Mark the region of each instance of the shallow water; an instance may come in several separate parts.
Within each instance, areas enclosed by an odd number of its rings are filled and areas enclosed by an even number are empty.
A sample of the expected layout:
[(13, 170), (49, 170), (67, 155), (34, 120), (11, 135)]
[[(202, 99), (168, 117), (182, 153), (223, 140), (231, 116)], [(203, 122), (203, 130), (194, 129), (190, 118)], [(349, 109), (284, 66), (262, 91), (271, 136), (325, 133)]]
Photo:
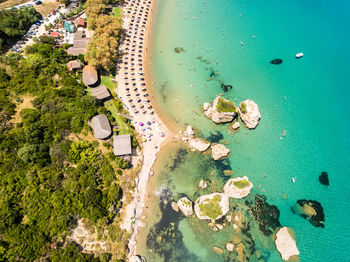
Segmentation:
[[(155, 81), (156, 99), (162, 110), (184, 127), (189, 124), (201, 131), (201, 136), (214, 142), (226, 142), (232, 154), (228, 160), (215, 163), (209, 156), (177, 149), (169, 149), (171, 158), (163, 158), (155, 184), (168, 188), (168, 200), (177, 199), (184, 194), (194, 201), (200, 195), (220, 190), (226, 178), (223, 174), (223, 169), (233, 169), (238, 176), (247, 175), (254, 185), (251, 195), (262, 194), (266, 196), (268, 203), (276, 205), (280, 211), (280, 223), (295, 230), (301, 261), (347, 261), (350, 254), (350, 210), (350, 199), (348, 174), (350, 169), (350, 141), (348, 137), (350, 129), (350, 49), (349, 45), (350, 1), (319, 1), (315, 3), (300, 1), (255, 0), (247, 1), (232, 1), (160, 0), (158, 6), (152, 52), (153, 77)], [(225, 255), (217, 255), (211, 250), (214, 245), (224, 248), (225, 241), (232, 236), (232, 232), (211, 232), (203, 221), (185, 218), (169, 210), (169, 205), (162, 204), (157, 212), (169, 221), (176, 218), (174, 248), (167, 252), (167, 256), (177, 261), (215, 261), (230, 260)], [(258, 103), (262, 118), (256, 130), (241, 129), (233, 134), (226, 125), (216, 125), (204, 117), (200, 107), (205, 102), (210, 102), (222, 91), (220, 83), (231, 84), (234, 88), (222, 95), (238, 103), (249, 98)], [(306, 220), (292, 213), (291, 208), (298, 199), (310, 199), (320, 201), (325, 211), (325, 228), (316, 228)], [(262, 254), (262, 259), (266, 261), (281, 261), (271, 239), (262, 236), (258, 228), (250, 228), (256, 247)], [(201, 177), (215, 182), (213, 186), (205, 191), (195, 191)], [(319, 184), (318, 177), (323, 170), (329, 173), (330, 187)], [(281, 58), (284, 62), (279, 65), (271, 65), (269, 60)], [(300, 59), (294, 59), (297, 52), (304, 52), (305, 56)], [(149, 261), (163, 261), (165, 257), (161, 255)], [(182, 47), (185, 51), (178, 53), (174, 52), (175, 47)], [(287, 136), (280, 140), (281, 130), (286, 130)], [(213, 80), (207, 81), (214, 71), (218, 74)], [(231, 207), (237, 205), (244, 209), (244, 203), (231, 203)], [(160, 220), (149, 221), (151, 229)], [(296, 177), (296, 183), (291, 182), (291, 177)], [(216, 171), (215, 175), (209, 175), (212, 170)]]

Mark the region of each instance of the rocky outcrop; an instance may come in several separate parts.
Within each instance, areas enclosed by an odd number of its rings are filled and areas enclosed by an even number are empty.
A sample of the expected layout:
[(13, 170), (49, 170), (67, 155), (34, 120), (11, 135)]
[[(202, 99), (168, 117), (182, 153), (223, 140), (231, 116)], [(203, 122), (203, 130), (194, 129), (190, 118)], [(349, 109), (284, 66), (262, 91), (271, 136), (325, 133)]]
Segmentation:
[(198, 151), (203, 152), (207, 150), (210, 146), (210, 142), (208, 142), (198, 138), (194, 138), (189, 140), (189, 144), (190, 148), (194, 149)]
[(214, 160), (218, 160), (222, 159), (226, 157), (230, 154), (230, 150), (225, 146), (221, 144), (216, 144), (212, 146), (212, 156)]
[(240, 103), (239, 114), (242, 121), (243, 121), (247, 128), (252, 129), (256, 128), (256, 127), (258, 124), (261, 117), (258, 106), (257, 105), (254, 101), (248, 99)]
[(182, 197), (182, 198), (178, 200), (177, 204), (182, 213), (186, 216), (189, 216), (193, 214), (193, 204), (191, 200), (190, 200), (186, 197)]
[(319, 177), (319, 182), (323, 185), (329, 186), (327, 185), (329, 185), (329, 181), (328, 174), (327, 172), (322, 172), (320, 176)]
[(134, 255), (136, 256), (133, 256), (129, 258), (129, 262), (146, 262), (146, 259), (143, 257), (138, 255)]
[(229, 252), (233, 252), (234, 248), (234, 244), (230, 242), (227, 242), (226, 244), (226, 248)]
[(200, 187), (198, 188), (204, 189), (208, 187), (208, 185), (206, 181), (202, 179), (201, 179), (198, 186)]
[(191, 125), (188, 125), (186, 129), (186, 131), (184, 131), (184, 136), (188, 137), (189, 138), (193, 138), (195, 134)]
[(239, 127), (240, 129), (240, 123), (237, 121), (235, 121), (232, 125), (232, 127), (231, 125), (232, 129), (237, 130)]
[(299, 215), (304, 218), (309, 220), (311, 224), (315, 226), (316, 227), (324, 227), (324, 221), (325, 221), (323, 209), (320, 202), (313, 200), (309, 200), (301, 199), (303, 200), (298, 200), (295, 206), (293, 207), (292, 208), (292, 212)]
[(223, 123), (232, 122), (233, 120), (237, 115), (237, 109), (234, 103), (219, 96), (215, 98), (213, 102), (213, 106), (212, 107), (209, 103), (205, 103), (203, 106), (204, 113), (207, 117), (212, 119), (216, 124)]
[(171, 205), (172, 209), (176, 212), (180, 211), (179, 210), (179, 208), (176, 202), (172, 202)]
[(286, 261), (293, 257), (298, 256), (300, 253), (296, 245), (296, 242), (289, 232), (288, 228), (286, 227), (281, 227), (276, 234), (275, 244), (277, 249), (280, 253), (283, 260)]
[(202, 196), (198, 198), (195, 202), (195, 206), (194, 208), (196, 216), (200, 219), (210, 219), (215, 220), (219, 219), (225, 215), (229, 210), (229, 198), (224, 195), (225, 194), (217, 193), (213, 193), (211, 194)]
[(253, 184), (249, 181), (248, 177), (244, 176), (245, 177), (237, 177), (229, 179), (224, 186), (224, 194), (228, 197), (234, 198), (238, 198), (239, 199), (247, 196), (250, 192), (253, 187)]

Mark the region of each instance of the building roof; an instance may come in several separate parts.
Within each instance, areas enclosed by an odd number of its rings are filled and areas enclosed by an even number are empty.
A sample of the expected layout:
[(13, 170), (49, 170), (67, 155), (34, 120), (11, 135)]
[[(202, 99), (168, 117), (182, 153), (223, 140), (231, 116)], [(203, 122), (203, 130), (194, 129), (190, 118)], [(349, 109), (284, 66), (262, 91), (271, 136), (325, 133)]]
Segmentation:
[(108, 90), (105, 86), (106, 85), (101, 85), (95, 88), (91, 89), (91, 94), (97, 98), (97, 99), (102, 100), (110, 97), (110, 94)]
[(50, 36), (53, 37), (57, 37), (55, 38), (59, 37), (59, 33), (57, 32), (52, 31), (51, 33), (50, 31)]
[(130, 135), (114, 135), (113, 138), (114, 154), (117, 156), (130, 155), (132, 152), (131, 142), (131, 138)]
[(69, 70), (78, 69), (82, 67), (81, 62), (78, 60), (72, 60), (68, 62), (67, 65), (67, 66)]
[(99, 139), (105, 139), (109, 137), (112, 133), (111, 127), (108, 119), (106, 115), (102, 114), (101, 115), (97, 115), (92, 118), (91, 121), (91, 125), (93, 129), (95, 137)]
[(77, 31), (74, 33), (73, 42), (73, 46), (69, 48), (68, 47), (67, 53), (74, 56), (78, 56), (80, 54), (84, 54), (86, 53), (86, 49), (89, 42), (92, 38), (93, 33), (92, 31), (84, 30), (80, 30), (82, 31)]
[(76, 23), (78, 27), (81, 26), (81, 27), (85, 27), (85, 19), (80, 17), (80, 18), (77, 19)]
[(93, 67), (89, 65), (88, 65), (83, 68), (83, 81), (86, 85), (90, 86), (96, 84), (98, 80), (98, 74), (96, 68)]

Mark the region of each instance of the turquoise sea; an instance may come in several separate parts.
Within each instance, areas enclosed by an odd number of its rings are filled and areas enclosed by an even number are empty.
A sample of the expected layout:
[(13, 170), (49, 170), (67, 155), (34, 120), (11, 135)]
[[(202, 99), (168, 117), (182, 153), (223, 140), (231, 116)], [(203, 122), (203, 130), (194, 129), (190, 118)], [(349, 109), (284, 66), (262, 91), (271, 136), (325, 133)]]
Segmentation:
[[(184, 194), (194, 201), (200, 195), (219, 190), (227, 178), (223, 174), (223, 170), (230, 169), (238, 176), (248, 176), (254, 185), (250, 198), (257, 194), (264, 195), (270, 205), (276, 205), (280, 212), (280, 224), (294, 229), (301, 261), (350, 261), (350, 97), (350, 1), (330, 0), (309, 1), (251, 0), (158, 0), (152, 40), (152, 75), (154, 82), (155, 98), (161, 109), (183, 128), (188, 124), (199, 130), (202, 138), (217, 142), (227, 143), (231, 153), (229, 160), (214, 162), (208, 155), (190, 152), (177, 145), (167, 151), (158, 169), (155, 187), (158, 192), (162, 190), (161, 200), (176, 200)], [(225, 249), (225, 244), (233, 233), (227, 229), (219, 232), (211, 232), (205, 222), (183, 217), (170, 210), (163, 202), (153, 204), (159, 215), (149, 223), (148, 229), (159, 234), (172, 222), (171, 234), (167, 234), (167, 242), (173, 246), (162, 249), (161, 239), (157, 239), (149, 232), (145, 254), (147, 261), (233, 261), (226, 253), (219, 255), (212, 251), (213, 245)], [(219, 94), (238, 103), (246, 99), (254, 100), (258, 104), (262, 116), (259, 126), (253, 131), (242, 127), (236, 132), (231, 132), (226, 125), (216, 125), (203, 116), (201, 109), (204, 102), (210, 102)], [(291, 208), (298, 199), (316, 200), (321, 203), (325, 214), (325, 228), (315, 227), (305, 219), (291, 212)], [(273, 243), (273, 236), (265, 237), (258, 228), (251, 227), (250, 233), (261, 256), (253, 255), (250, 261), (282, 261)], [(195, 190), (201, 178), (212, 180), (212, 186), (204, 191)], [(317, 178), (323, 170), (329, 174), (330, 186), (321, 185)], [(230, 84), (234, 88), (226, 93), (222, 91), (220, 83)], [(269, 60), (281, 58), (284, 62), (279, 65), (271, 65)], [(243, 210), (245, 204), (243, 200), (231, 204)], [(295, 54), (301, 52), (306, 53), (302, 59), (295, 59)], [(205, 80), (214, 72), (219, 73), (212, 81)], [(286, 136), (280, 141), (281, 130), (286, 130)], [(177, 47), (184, 48), (179, 54), (173, 50)], [(290, 180), (296, 176), (295, 184)]]

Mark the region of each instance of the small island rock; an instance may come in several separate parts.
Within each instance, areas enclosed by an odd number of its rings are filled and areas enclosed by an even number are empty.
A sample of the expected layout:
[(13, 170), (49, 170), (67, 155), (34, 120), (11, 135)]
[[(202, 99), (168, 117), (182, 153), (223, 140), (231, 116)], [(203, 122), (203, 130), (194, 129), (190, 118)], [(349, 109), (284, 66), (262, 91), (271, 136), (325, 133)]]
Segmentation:
[(322, 172), (320, 176), (319, 177), (319, 182), (323, 185), (329, 186), (327, 185), (329, 185), (329, 181), (328, 174), (327, 172)]
[(240, 129), (240, 123), (237, 121), (232, 124), (232, 129), (237, 130), (239, 127)]
[(292, 207), (292, 212), (299, 215), (304, 218), (309, 220), (311, 224), (315, 226), (316, 227), (324, 227), (325, 216), (324, 215), (323, 209), (320, 202), (313, 200), (307, 200), (303, 199), (297, 201), (296, 205)]
[(190, 148), (192, 148), (201, 152), (207, 151), (210, 146), (210, 142), (208, 142), (198, 138), (194, 138), (196, 139), (191, 139), (189, 140), (189, 144)]
[(189, 216), (193, 214), (193, 204), (191, 200), (190, 200), (186, 197), (182, 197), (182, 198), (178, 200), (177, 204), (182, 213), (186, 216)]
[(216, 124), (223, 123), (232, 122), (233, 120), (237, 115), (237, 109), (234, 103), (235, 102), (230, 101), (219, 96), (215, 98), (213, 102), (212, 108), (208, 102), (203, 105), (204, 113), (207, 117), (212, 119)]
[(256, 127), (258, 124), (261, 117), (258, 106), (257, 105), (254, 101), (248, 99), (240, 103), (239, 114), (242, 121), (243, 121), (247, 128), (252, 129), (256, 128)]
[(184, 135), (189, 138), (193, 138), (195, 134), (191, 125), (188, 125), (186, 129), (186, 131), (184, 131)]
[(172, 209), (176, 212), (180, 211), (179, 210), (179, 208), (176, 202), (172, 202), (171, 205)]
[(212, 146), (212, 156), (214, 160), (218, 160), (222, 159), (226, 157), (230, 154), (230, 150), (225, 146), (221, 144), (216, 144)]
[(227, 197), (236, 198), (242, 198), (247, 196), (250, 192), (253, 187), (253, 185), (249, 180), (247, 176), (243, 176), (245, 177), (237, 177), (229, 179), (224, 186), (224, 193)]
[(290, 234), (287, 227), (281, 227), (276, 234), (275, 244), (277, 249), (280, 253), (283, 260), (286, 261), (290, 259), (290, 258), (294, 256), (298, 256), (300, 253), (296, 245), (296, 242)]
[(226, 248), (229, 252), (233, 252), (234, 248), (234, 244), (229, 242), (226, 243)]
[(204, 189), (208, 187), (208, 184), (204, 181), (206, 180), (201, 179), (199, 183), (199, 188)]
[(195, 213), (199, 219), (210, 219), (215, 220), (219, 219), (225, 215), (229, 210), (229, 198), (224, 195), (225, 194), (217, 193), (213, 193), (211, 194), (202, 196), (198, 198), (195, 202), (195, 208), (194, 206)]

